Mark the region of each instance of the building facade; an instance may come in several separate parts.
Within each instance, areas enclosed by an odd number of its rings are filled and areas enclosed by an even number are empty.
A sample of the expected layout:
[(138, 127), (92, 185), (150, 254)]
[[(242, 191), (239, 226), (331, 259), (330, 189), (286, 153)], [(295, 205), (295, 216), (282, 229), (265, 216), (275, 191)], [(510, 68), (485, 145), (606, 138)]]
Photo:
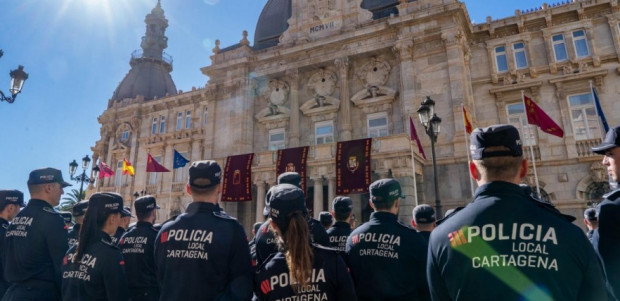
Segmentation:
[[(169, 74), (173, 62), (165, 54), (167, 21), (159, 4), (146, 18), (147, 31), (142, 43), (143, 51), (132, 55), (131, 69), (110, 100), (107, 110), (100, 116), (101, 138), (92, 149), (94, 157), (116, 168), (116, 176), (99, 181), (90, 191), (115, 191), (132, 201), (135, 191), (155, 195), (162, 207), (159, 221), (181, 211), (192, 200), (185, 192), (188, 166), (168, 173), (145, 173), (148, 153), (171, 170), (174, 150), (191, 160), (214, 159), (223, 166), (227, 155), (253, 153), (253, 202), (223, 203), (227, 213), (237, 217), (247, 229), (262, 216), (265, 192), (276, 182), (276, 149), (309, 146), (307, 173), (308, 206), (316, 214), (327, 209), (336, 192), (335, 142), (372, 137), (372, 179), (391, 177), (400, 181), (405, 195), (400, 212), (401, 220), (409, 222), (415, 202), (435, 204), (432, 158), (424, 159), (409, 139), (409, 118), (413, 117), (426, 153), (430, 156), (430, 141), (419, 122), (416, 111), (427, 95), (436, 101), (435, 112), (443, 120), (436, 147), (440, 201), (444, 209), (466, 205), (472, 198), (462, 106), (466, 107), (476, 128), (498, 123), (514, 123), (524, 137), (528, 159), (533, 155), (542, 195), (565, 213), (580, 217), (586, 207), (598, 201), (610, 185), (600, 158), (589, 151), (604, 135), (597, 116), (591, 86), (596, 90), (610, 125), (619, 125), (620, 104), (614, 100), (620, 92), (620, 8), (617, 0), (576, 1), (516, 12), (510, 17), (472, 25), (465, 4), (454, 0), (354, 0), (269, 0), (262, 11), (252, 44), (244, 31), (239, 43), (222, 49), (217, 41), (209, 65), (200, 69), (209, 78), (205, 86), (188, 92), (176, 91)], [(533, 99), (566, 132), (562, 139), (527, 126), (521, 93)], [(352, 195), (358, 220), (369, 216), (368, 195)], [(136, 177), (120, 175), (123, 157), (135, 165)], [(524, 183), (535, 187), (534, 172), (529, 173)]]

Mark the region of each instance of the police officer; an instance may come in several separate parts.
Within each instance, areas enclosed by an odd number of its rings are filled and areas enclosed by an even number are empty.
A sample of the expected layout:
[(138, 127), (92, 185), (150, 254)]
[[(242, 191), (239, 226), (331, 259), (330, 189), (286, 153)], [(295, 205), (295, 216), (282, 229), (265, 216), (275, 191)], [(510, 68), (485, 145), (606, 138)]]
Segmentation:
[(52, 208), (58, 205), (64, 188), (71, 185), (65, 182), (62, 177), (61, 171), (53, 168), (44, 168), (31, 171), (27, 184), (31, 198), (27, 205), (12, 221), (6, 233), (4, 261), (5, 266), (4, 277), (12, 284), (2, 300), (60, 300), (61, 266), (63, 257), (67, 250), (68, 232), (64, 221), (60, 214)]
[(249, 250), (250, 250), (252, 266), (255, 268), (256, 266), (256, 234), (259, 230), (262, 224), (261, 222), (258, 222), (253, 225), (252, 232), (252, 239), (248, 242)]
[(598, 218), (596, 210), (596, 208), (589, 208), (584, 211), (584, 224), (586, 225), (587, 231), (586, 235), (591, 242), (592, 238), (594, 231), (598, 226)]
[(370, 220), (356, 228), (347, 239), (346, 254), (358, 297), (360, 301), (367, 300), (382, 300), (403, 301), (430, 300), (425, 271), (427, 251), (426, 243), (423, 237), (414, 230), (398, 220), (398, 214), (402, 193), (400, 185), (395, 179), (382, 179), (374, 182), (370, 185), (370, 205), (376, 211), (371, 214)]
[(471, 155), (473, 160), (469, 165), (470, 173), (478, 185), (472, 202), (456, 214), (448, 218), (431, 233), (429, 245), (429, 254), (427, 271), (433, 300), (546, 300), (606, 300), (604, 275), (595, 254), (582, 230), (574, 225), (554, 208), (529, 196), (519, 185), (527, 173), (528, 162), (523, 158), (522, 145), (518, 130), (511, 125), (495, 125), (485, 128), (474, 130), (471, 136)]
[(330, 212), (326, 211), (323, 211), (319, 213), (319, 221), (323, 227), (326, 231), (332, 227), (333, 222), (333, 218)]
[(193, 200), (184, 213), (175, 220), (164, 225), (158, 234), (155, 244), (156, 273), (161, 289), (160, 300), (249, 300), (252, 293), (252, 270), (247, 239), (243, 228), (237, 220), (225, 214), (220, 208), (217, 202), (221, 192), (220, 184), (222, 173), (220, 166), (213, 160), (194, 161), (189, 168), (189, 179), (186, 188)]
[[(256, 256), (257, 265), (260, 266), (268, 256), (277, 252), (277, 248), (274, 233), (269, 228), (270, 221), (265, 221), (256, 234)], [(329, 239), (325, 230), (319, 221), (307, 215), (306, 216), (310, 230), (310, 238), (312, 242), (325, 246), (329, 246)], [(287, 172), (280, 175), (277, 180), (277, 184), (291, 184), (301, 189), (301, 178), (299, 174), (295, 172)], [(269, 212), (269, 197), (268, 193), (265, 200), (266, 205), (262, 213), (267, 216)]]
[(156, 210), (160, 208), (156, 203), (156, 199), (152, 196), (144, 196), (137, 199), (134, 203), (135, 210), (138, 220), (137, 224), (126, 232), (120, 240), (119, 246), (125, 260), (125, 267), (130, 293), (133, 301), (146, 301), (159, 300), (159, 288), (157, 282), (155, 271), (154, 252), (154, 242), (158, 232), (153, 227), (153, 223), (156, 218)]
[(127, 231), (130, 221), (132, 217), (130, 208), (126, 206), (122, 208), (121, 215), (121, 220), (117, 229), (115, 233), (112, 237), (112, 242), (117, 245), (118, 245), (119, 241), (123, 234)]
[[(18, 190), (0, 190), (0, 259), (5, 251), (5, 244), (4, 239), (10, 222), (19, 212), (20, 208), (24, 206), (24, 200), (23, 193)], [(0, 260), (0, 296), (3, 296), (9, 287), (10, 284), (5, 280), (4, 275), (1, 274), (4, 270), (4, 265)]]
[(86, 200), (78, 203), (73, 206), (72, 210), (72, 214), (75, 221), (75, 225), (71, 229), (68, 234), (69, 238), (68, 242), (69, 248), (70, 248), (77, 244), (79, 238), (79, 234), (84, 218), (88, 205), (88, 201)]
[(422, 204), (415, 207), (412, 212), (412, 225), (425, 239), (428, 242), (431, 232), (436, 226), (436, 222), (435, 211), (430, 205), (426, 204)]
[(120, 223), (123, 200), (120, 195), (111, 193), (95, 193), (89, 198), (87, 210), (80, 234), (78, 244), (71, 248), (63, 259), (62, 290), (63, 301), (88, 300), (117, 300), (121, 301), (130, 300), (124, 268), (124, 260), (118, 247), (111, 242), (111, 237), (116, 231)]
[(333, 201), (331, 214), (333, 215), (336, 221), (333, 226), (327, 232), (329, 239), (329, 247), (334, 248), (342, 252), (345, 252), (346, 241), (352, 230), (351, 224), (352, 222), (353, 216), (352, 212), (353, 208), (352, 200), (348, 197), (342, 196), (337, 196)]
[[(620, 299), (620, 188), (602, 196), (604, 200), (598, 205), (598, 218), (599, 224), (593, 235), (592, 243), (603, 261), (606, 274), (608, 287), (613, 293), (617, 299)], [(598, 154), (604, 155), (602, 163), (606, 167), (612, 182), (617, 184), (620, 180), (620, 127), (616, 127), (609, 130), (602, 144), (591, 149)]]
[(310, 232), (306, 217), (307, 213), (304, 194), (298, 187), (288, 184), (280, 184), (269, 189), (270, 205), (269, 215), (272, 229), (276, 232), (281, 244), (280, 250), (284, 250), (270, 256), (257, 272), (254, 291), (257, 300), (356, 300), (355, 291), (345, 263), (341, 257), (333, 250), (314, 244), (309, 243), (308, 238)]

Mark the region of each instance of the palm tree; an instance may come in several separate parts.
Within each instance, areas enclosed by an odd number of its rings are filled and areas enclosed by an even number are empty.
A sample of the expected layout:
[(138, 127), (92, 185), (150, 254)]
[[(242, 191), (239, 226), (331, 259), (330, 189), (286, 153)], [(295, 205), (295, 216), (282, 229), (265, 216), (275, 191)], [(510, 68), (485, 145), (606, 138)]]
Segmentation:
[(71, 211), (71, 210), (75, 204), (84, 199), (85, 199), (86, 195), (86, 191), (82, 191), (80, 195), (80, 191), (76, 189), (72, 189), (70, 193), (67, 193), (65, 197), (62, 198), (60, 204), (55, 208), (59, 211)]

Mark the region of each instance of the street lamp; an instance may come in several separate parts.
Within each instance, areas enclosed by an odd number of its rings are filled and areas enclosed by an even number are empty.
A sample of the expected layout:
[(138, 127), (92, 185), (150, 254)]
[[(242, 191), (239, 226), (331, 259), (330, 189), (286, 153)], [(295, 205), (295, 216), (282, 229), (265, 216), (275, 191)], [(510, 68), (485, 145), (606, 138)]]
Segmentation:
[[(11, 96), (9, 97), (5, 96), (5, 94), (0, 90), (0, 101), (5, 101), (9, 103), (13, 103), (15, 101), (16, 97), (21, 91), (25, 82), (28, 78), (28, 74), (24, 72), (22, 65), (18, 65), (18, 69), (12, 70), (9, 74), (11, 78), (10, 87), (9, 92), (10, 90)], [(0, 58), (4, 54), (2, 50), (0, 50)]]
[(436, 213), (438, 217), (442, 217), (442, 209), (439, 195), (436, 158), (435, 146), (440, 130), (441, 119), (435, 113), (434, 108), (435, 102), (428, 95), (417, 111), (421, 122), (425, 129), (426, 134), (428, 135), (431, 141), (432, 157), (432, 161), (434, 173), (433, 176), (434, 180), (434, 184), (436, 208)]
[(99, 167), (95, 165), (92, 169), (91, 177), (86, 176), (86, 171), (91, 161), (87, 154), (86, 156), (82, 158), (82, 166), (83, 172), (75, 178), (74, 176), (78, 168), (78, 164), (74, 159), (69, 165), (70, 169), (69, 170), (71, 180), (73, 180), (81, 183), (80, 188), (79, 195), (81, 199), (83, 191), (83, 186), (85, 182), (92, 183), (98, 177), (99, 171)]

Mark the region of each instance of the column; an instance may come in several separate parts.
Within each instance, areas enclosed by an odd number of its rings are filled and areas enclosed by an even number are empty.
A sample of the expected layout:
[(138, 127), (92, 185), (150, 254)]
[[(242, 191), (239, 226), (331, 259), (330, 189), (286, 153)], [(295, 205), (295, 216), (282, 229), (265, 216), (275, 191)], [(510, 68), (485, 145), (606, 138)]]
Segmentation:
[(331, 203), (334, 199), (336, 196), (336, 192), (335, 194), (336, 188), (336, 178), (334, 177), (329, 177), (328, 180), (328, 210), (331, 210)]
[(415, 206), (414, 195), (413, 179), (412, 174), (412, 170), (408, 168), (399, 168), (392, 171), (395, 179), (399, 182), (404, 198), (401, 198), (400, 203), (399, 215), (399, 220), (409, 225), (412, 217), (412, 211)]
[(340, 101), (341, 99), (340, 117), (342, 129), (338, 140), (342, 141), (351, 140), (352, 134), (352, 129), (350, 107), (350, 102), (351, 104), (349, 89), (348, 78), (349, 60), (347, 56), (335, 59), (335, 64), (338, 69), (338, 75), (340, 83)]
[(312, 179), (314, 183), (314, 200), (313, 213), (314, 217), (318, 219), (319, 213), (324, 210), (323, 209), (323, 179), (322, 177), (318, 177), (316, 178), (312, 178)]
[(299, 124), (300, 120), (299, 105), (299, 98), (298, 94), (299, 90), (298, 77), (298, 69), (291, 69), (286, 71), (286, 75), (288, 80), (290, 91), (289, 97), (290, 103), (290, 127), (288, 135), (289, 139), (289, 143), (288, 147), (298, 147), (300, 142), (300, 133)]
[(266, 191), (265, 182), (263, 181), (259, 181), (254, 184), (257, 186), (257, 196), (256, 207), (255, 222), (260, 222), (264, 221), (263, 208), (264, 210), (265, 204), (265, 199)]

